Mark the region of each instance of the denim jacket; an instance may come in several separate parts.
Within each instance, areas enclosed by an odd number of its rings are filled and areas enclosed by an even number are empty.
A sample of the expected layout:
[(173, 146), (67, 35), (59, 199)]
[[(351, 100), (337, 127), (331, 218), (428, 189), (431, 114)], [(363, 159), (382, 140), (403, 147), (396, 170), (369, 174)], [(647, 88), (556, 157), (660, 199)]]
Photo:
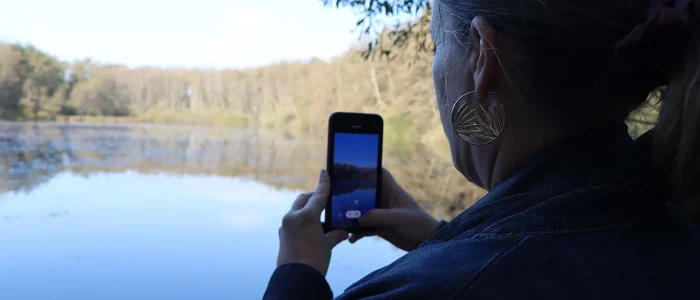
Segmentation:
[[(338, 299), (680, 299), (700, 299), (700, 233), (690, 225), (675, 219), (667, 210), (664, 202), (670, 199), (664, 176), (653, 166), (648, 136), (633, 142), (624, 124), (608, 124), (585, 130), (562, 141), (537, 154), (523, 167), (470, 208), (439, 229), (429, 240), (389, 265), (370, 274), (348, 288)], [(264, 299), (329, 299), (333, 296), (324, 278), (310, 267), (299, 264), (282, 265), (273, 273)]]

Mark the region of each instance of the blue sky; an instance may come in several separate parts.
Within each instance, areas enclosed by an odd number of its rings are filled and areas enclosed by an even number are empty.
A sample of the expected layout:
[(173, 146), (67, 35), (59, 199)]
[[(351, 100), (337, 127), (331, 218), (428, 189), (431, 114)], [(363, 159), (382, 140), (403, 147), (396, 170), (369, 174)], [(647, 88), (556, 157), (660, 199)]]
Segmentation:
[(308, 59), (315, 56), (324, 59), (341, 54), (357, 42), (357, 34), (352, 32), (357, 19), (349, 9), (338, 10), (324, 7), (320, 0), (199, 0), (195, 1), (165, 0), (15, 0), (3, 2), (0, 12), (0, 41), (29, 43), (66, 61), (90, 57), (95, 61), (126, 64), (133, 67), (142, 66), (224, 68), (254, 67), (284, 60)]
[(349, 163), (364, 168), (377, 166), (378, 146), (378, 135), (374, 134), (362, 134), (336, 133), (334, 139), (334, 162), (343, 163)]

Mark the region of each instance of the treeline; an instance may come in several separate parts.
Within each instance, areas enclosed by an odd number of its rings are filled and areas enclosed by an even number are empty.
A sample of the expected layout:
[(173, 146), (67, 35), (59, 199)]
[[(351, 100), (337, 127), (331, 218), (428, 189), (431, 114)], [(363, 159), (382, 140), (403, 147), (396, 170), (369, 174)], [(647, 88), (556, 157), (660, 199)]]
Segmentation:
[(208, 123), (259, 126), (271, 128), (282, 127), (309, 132), (320, 132), (327, 121), (326, 116), (335, 111), (377, 112), (389, 119), (388, 126), (396, 125), (399, 134), (407, 134), (398, 129), (412, 124), (414, 128), (439, 128), (432, 86), (431, 57), (374, 61), (366, 60), (356, 50), (327, 62), (315, 59), (306, 62), (285, 62), (259, 68), (242, 70), (212, 70), (141, 68), (131, 69), (124, 66), (95, 64), (88, 60), (69, 63), (58, 61), (53, 57), (30, 46), (0, 44), (0, 106), (2, 118), (16, 120), (52, 120), (64, 115), (132, 117), (141, 121), (177, 123)]

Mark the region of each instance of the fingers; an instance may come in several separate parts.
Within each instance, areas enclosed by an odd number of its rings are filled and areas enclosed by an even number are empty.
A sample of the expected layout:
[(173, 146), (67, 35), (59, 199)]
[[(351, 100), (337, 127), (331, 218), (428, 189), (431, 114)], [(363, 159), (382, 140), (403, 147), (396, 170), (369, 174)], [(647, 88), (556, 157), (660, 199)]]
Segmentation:
[(349, 237), (348, 241), (352, 244), (353, 244), (364, 237), (364, 235), (358, 234), (353, 234)]
[(314, 193), (308, 192), (310, 193), (304, 193), (299, 195), (293, 203), (291, 209), (293, 211), (302, 209), (307, 203), (313, 194)]
[(345, 240), (348, 239), (348, 234), (346, 231), (340, 230), (335, 230), (325, 235), (325, 238), (330, 247), (333, 248), (340, 243)]
[(373, 209), (362, 217), (359, 221), (360, 225), (364, 227), (372, 227), (385, 226), (398, 225), (403, 222), (407, 222), (404, 211), (401, 209)]
[(355, 233), (356, 234), (352, 234), (349, 238), (349, 242), (352, 244), (353, 244), (363, 238), (369, 236), (373, 236), (373, 234), (369, 234)]
[(316, 213), (320, 213), (326, 206), (328, 199), (330, 191), (330, 185), (331, 181), (329, 176), (325, 170), (321, 170), (321, 173), (319, 179), (319, 183), (317, 189), (308, 201), (305, 207), (310, 209)]
[(382, 169), (382, 189), (381, 193), (382, 193), (379, 205), (379, 207), (386, 208), (391, 208), (391, 202), (392, 196), (395, 192), (396, 186), (398, 185), (393, 176), (387, 169)]

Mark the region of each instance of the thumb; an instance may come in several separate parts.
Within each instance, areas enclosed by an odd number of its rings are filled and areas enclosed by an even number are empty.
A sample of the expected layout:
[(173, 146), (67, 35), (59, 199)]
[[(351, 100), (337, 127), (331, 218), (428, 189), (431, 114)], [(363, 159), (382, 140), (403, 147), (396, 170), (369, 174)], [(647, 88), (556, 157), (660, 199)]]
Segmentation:
[(359, 221), (360, 225), (365, 227), (369, 227), (388, 226), (401, 224), (401, 223), (406, 221), (405, 218), (405, 212), (401, 209), (373, 209), (362, 217)]
[(382, 199), (388, 199), (383, 201), (388, 201), (391, 197), (396, 186), (398, 185), (395, 180), (391, 173), (386, 169), (382, 169)]
[(388, 169), (383, 168), (382, 171), (382, 183), (390, 186), (395, 185), (397, 185), (397, 183), (395, 179)]
[(331, 249), (343, 241), (347, 239), (348, 239), (349, 233), (343, 230), (336, 230), (326, 234), (325, 237), (326, 240), (331, 247)]

